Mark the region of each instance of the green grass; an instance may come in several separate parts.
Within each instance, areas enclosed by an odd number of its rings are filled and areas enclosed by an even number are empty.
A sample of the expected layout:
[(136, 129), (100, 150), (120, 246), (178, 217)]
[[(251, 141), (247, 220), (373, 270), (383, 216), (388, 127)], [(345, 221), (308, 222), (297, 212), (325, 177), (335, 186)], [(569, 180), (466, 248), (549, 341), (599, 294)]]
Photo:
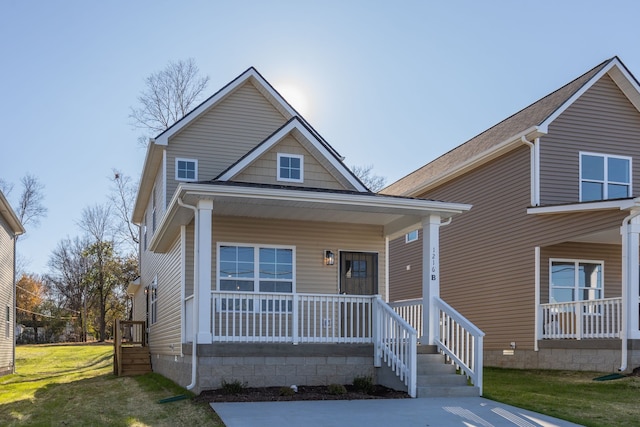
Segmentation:
[(0, 377), (0, 426), (22, 425), (43, 426), (57, 425), (70, 426), (170, 426), (195, 425), (224, 426), (208, 405), (195, 402), (189, 399), (162, 404), (157, 403), (162, 399), (178, 395), (194, 396), (169, 380), (157, 374), (151, 374), (135, 377), (117, 377), (112, 374), (113, 346), (108, 344), (78, 345), (62, 345), (18, 346), (16, 350), (16, 374)]
[(484, 397), (518, 407), (534, 411), (590, 427), (625, 427), (638, 426), (640, 418), (640, 406), (638, 402), (640, 395), (640, 377), (631, 377), (610, 381), (595, 382), (592, 378), (601, 377), (603, 373), (565, 371), (524, 370), (484, 368)]

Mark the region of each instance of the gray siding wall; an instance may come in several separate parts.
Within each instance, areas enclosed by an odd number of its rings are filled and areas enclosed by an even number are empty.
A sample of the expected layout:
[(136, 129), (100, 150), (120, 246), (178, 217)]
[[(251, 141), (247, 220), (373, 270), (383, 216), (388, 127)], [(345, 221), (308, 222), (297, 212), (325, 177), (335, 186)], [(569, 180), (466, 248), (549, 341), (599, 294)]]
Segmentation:
[(271, 104), (263, 96), (251, 82), (247, 82), (218, 104), (171, 139), (167, 148), (167, 201), (171, 198), (179, 182), (175, 178), (175, 158), (198, 159), (198, 181), (204, 181), (213, 179), (264, 140), (287, 121), (285, 117)]
[[(0, 375), (8, 374), (13, 372), (13, 360), (15, 312), (15, 307), (13, 297), (14, 261), (14, 251), (13, 232), (0, 214)], [(9, 307), (10, 315), (10, 320), (7, 325), (6, 316), (7, 307)]]
[(579, 151), (585, 151), (606, 154), (633, 156), (633, 196), (640, 194), (640, 114), (624, 95), (610, 77), (604, 76), (549, 126), (549, 134), (541, 138), (540, 153), (540, 177), (541, 205), (548, 205), (579, 202)]

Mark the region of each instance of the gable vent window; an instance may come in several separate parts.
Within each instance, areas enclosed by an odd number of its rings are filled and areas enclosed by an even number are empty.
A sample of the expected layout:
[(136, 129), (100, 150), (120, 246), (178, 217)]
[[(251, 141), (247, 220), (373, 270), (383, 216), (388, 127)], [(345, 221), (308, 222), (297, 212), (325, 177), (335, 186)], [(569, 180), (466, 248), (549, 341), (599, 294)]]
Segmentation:
[(176, 180), (187, 181), (197, 181), (197, 160), (191, 159), (186, 159), (176, 158)]
[(631, 197), (632, 192), (631, 185), (631, 157), (626, 157), (601, 154), (587, 153), (580, 153), (580, 201), (584, 202), (591, 201), (617, 199)]
[(418, 239), (418, 230), (413, 230), (405, 235), (405, 243), (408, 243), (419, 240)]
[(301, 155), (278, 153), (277, 156), (277, 181), (294, 182), (303, 182), (304, 170), (303, 171), (304, 161), (304, 157)]

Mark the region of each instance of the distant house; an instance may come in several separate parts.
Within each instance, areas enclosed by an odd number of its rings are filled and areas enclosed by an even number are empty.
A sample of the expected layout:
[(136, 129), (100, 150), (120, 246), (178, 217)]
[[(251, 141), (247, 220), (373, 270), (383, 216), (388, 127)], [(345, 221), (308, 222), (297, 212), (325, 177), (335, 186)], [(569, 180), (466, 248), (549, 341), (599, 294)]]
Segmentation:
[(0, 376), (14, 373), (15, 367), (15, 323), (16, 301), (15, 278), (15, 247), (16, 237), (25, 231), (18, 218), (5, 198), (4, 194), (0, 190), (0, 309), (2, 313), (2, 325), (0, 329)]
[[(486, 332), (484, 353), (486, 365), (500, 366), (608, 371), (627, 370), (640, 365), (639, 277), (640, 189), (640, 85), (618, 57), (614, 57), (384, 189), (383, 194), (472, 203), (473, 209), (441, 230), (441, 294), (451, 305)], [(390, 244), (390, 301), (421, 297), (421, 231), (416, 231)]]
[[(422, 394), (416, 381), (417, 335), (385, 302), (389, 287), (387, 272), (387, 241), (423, 226), (432, 238), (427, 244), (429, 254), (419, 261), (428, 270), (437, 268), (437, 246), (439, 225), (468, 210), (470, 205), (374, 194), (346, 167), (341, 156), (308, 124), (255, 69), (251, 67), (149, 143), (132, 220), (141, 226), (140, 279), (128, 287), (133, 299), (133, 321), (146, 321), (152, 369), (195, 391), (220, 387), (222, 381), (241, 381), (253, 386), (323, 385), (333, 383), (350, 383), (356, 376), (370, 376), (380, 383), (386, 382), (384, 368), (413, 395)], [(424, 283), (435, 305), (439, 275), (426, 277)], [(123, 336), (142, 342), (135, 331), (125, 330)], [(434, 345), (434, 334), (421, 338)]]

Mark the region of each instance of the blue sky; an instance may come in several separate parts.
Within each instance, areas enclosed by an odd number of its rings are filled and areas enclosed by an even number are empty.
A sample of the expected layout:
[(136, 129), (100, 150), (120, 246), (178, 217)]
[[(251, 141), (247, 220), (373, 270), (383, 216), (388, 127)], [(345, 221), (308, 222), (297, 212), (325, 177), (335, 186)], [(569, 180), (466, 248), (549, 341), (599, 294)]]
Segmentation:
[[(138, 179), (145, 153), (136, 142), (141, 131), (130, 128), (128, 114), (144, 84), (144, 77), (165, 67), (168, 61), (194, 57), (203, 74), (211, 76), (207, 96), (253, 65), (300, 110), (307, 120), (353, 165), (373, 165), (375, 173), (386, 177), (389, 183), (405, 175), (559, 87), (608, 58), (617, 54), (634, 74), (640, 77), (640, 35), (636, 18), (640, 15), (640, 2), (630, 1), (386, 1), (157, 1), (6, 1), (0, 3), (0, 127), (0, 178), (16, 184), (25, 173), (35, 174), (44, 184), (48, 216), (19, 242), (18, 250), (29, 262), (28, 271), (45, 274), (48, 256), (62, 238), (80, 235), (77, 222), (84, 207), (107, 201), (112, 167)], [(304, 98), (287, 88), (295, 88)]]

